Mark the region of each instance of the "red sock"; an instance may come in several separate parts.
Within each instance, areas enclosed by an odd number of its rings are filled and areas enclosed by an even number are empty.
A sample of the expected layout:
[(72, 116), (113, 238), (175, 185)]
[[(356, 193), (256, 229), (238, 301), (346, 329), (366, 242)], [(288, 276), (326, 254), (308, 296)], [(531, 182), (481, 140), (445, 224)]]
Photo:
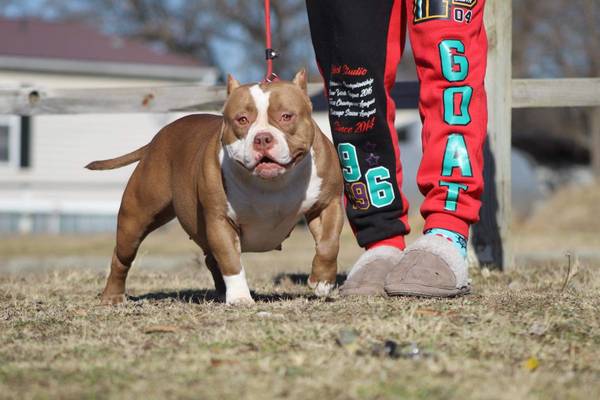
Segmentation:
[(384, 246), (389, 246), (398, 248), (400, 250), (404, 250), (406, 246), (405, 243), (404, 236), (399, 235), (395, 236), (375, 242), (368, 244), (366, 247), (367, 251), (377, 247)]

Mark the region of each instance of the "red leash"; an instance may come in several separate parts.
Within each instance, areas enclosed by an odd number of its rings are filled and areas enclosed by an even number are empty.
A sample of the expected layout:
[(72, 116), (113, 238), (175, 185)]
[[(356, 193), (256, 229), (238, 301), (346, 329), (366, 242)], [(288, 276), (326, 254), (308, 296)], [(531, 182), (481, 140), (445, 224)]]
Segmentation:
[(273, 71), (273, 60), (279, 56), (278, 52), (272, 48), (271, 31), (271, 25), (270, 0), (265, 0), (265, 37), (266, 47), (265, 54), (267, 62), (267, 72), (265, 77), (263, 81), (267, 83), (275, 81), (279, 79), (277, 75)]

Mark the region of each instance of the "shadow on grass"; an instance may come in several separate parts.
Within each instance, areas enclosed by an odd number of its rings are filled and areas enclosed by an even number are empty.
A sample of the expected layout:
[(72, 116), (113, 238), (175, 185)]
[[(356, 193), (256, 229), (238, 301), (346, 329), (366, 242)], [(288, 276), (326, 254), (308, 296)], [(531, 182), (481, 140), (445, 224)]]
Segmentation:
[[(309, 274), (299, 273), (280, 273), (273, 278), (273, 283), (276, 285), (281, 285), (286, 282), (290, 282), (296, 285), (306, 285), (308, 278)], [(340, 286), (346, 280), (347, 276), (346, 274), (336, 274), (336, 286)]]
[[(139, 301), (146, 300), (155, 301), (172, 300), (187, 303), (200, 304), (209, 302), (224, 303), (226, 297), (213, 289), (188, 289), (190, 290), (153, 292), (138, 296), (129, 296), (128, 301)], [(252, 298), (258, 302), (275, 302), (291, 300), (299, 298), (304, 298), (308, 300), (315, 300), (319, 298), (311, 294), (289, 293), (258, 293), (251, 291)]]
[[(139, 296), (128, 296), (128, 301), (141, 301), (146, 300), (155, 301), (172, 300), (187, 303), (199, 304), (209, 302), (224, 303), (225, 299), (224, 295), (213, 289), (187, 289), (178, 291), (160, 291), (147, 293)], [(310, 301), (320, 299), (313, 294), (303, 293), (258, 293), (251, 291), (253, 299), (258, 302), (275, 302), (293, 300), (299, 298), (304, 298)], [(281, 273), (273, 278), (273, 283), (277, 286), (285, 285), (287, 283), (291, 283), (297, 285), (305, 286), (308, 278), (308, 274), (298, 273)], [(339, 286), (346, 280), (346, 274), (338, 274), (336, 277), (336, 285)]]

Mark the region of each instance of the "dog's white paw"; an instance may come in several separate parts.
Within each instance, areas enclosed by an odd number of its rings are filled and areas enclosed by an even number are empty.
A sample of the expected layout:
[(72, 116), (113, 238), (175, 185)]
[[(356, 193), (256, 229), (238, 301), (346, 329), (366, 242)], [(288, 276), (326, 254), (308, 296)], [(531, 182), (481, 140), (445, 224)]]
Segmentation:
[(226, 297), (226, 304), (229, 305), (236, 306), (251, 305), (255, 304), (255, 302), (250, 295), (247, 297)]
[(315, 284), (313, 288), (313, 289), (316, 296), (321, 297), (326, 297), (326, 296), (330, 295), (334, 287), (334, 284), (324, 281), (320, 281)]
[(252, 298), (246, 281), (244, 268), (243, 267), (241, 271), (238, 275), (223, 276), (226, 287), (226, 304), (231, 305), (254, 304), (254, 300)]

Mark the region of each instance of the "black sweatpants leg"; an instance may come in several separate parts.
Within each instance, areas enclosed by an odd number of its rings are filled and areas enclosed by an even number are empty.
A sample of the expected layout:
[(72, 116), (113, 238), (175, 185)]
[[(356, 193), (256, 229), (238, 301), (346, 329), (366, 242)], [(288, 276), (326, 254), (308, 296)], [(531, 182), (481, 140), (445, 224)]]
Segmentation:
[(395, 106), (389, 94), (395, 79), (397, 67), (403, 50), (405, 33), (405, 13), (402, 0), (306, 0), (312, 39), (318, 64), (324, 79), (329, 102), (329, 115), (333, 139), (339, 156), (345, 183), (346, 211), (359, 245), (363, 247), (386, 239), (406, 235), (409, 231), (407, 220), (408, 205), (401, 191), (402, 176), (397, 133), (394, 126)]

